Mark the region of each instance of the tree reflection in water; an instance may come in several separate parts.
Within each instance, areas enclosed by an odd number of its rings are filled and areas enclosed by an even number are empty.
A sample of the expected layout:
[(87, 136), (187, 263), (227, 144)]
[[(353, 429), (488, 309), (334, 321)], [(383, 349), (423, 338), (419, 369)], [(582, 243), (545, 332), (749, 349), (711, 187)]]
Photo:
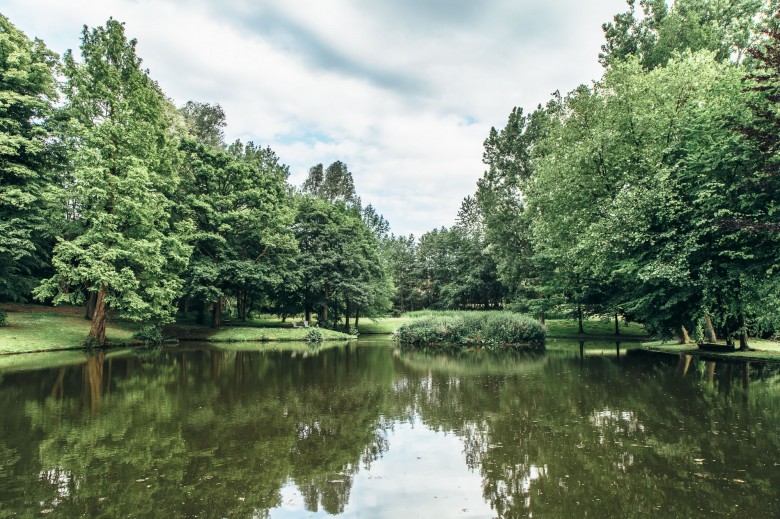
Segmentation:
[[(27, 515), (55, 510), (61, 515), (150, 516), (267, 516), (281, 505), (281, 489), (295, 485), (308, 512), (346, 513), (360, 471), (370, 472), (379, 457), (394, 455), (389, 433), (400, 422), (418, 421), (433, 431), (457, 434), (463, 450), (451, 453), (482, 477), (482, 495), (498, 517), (620, 516), (641, 518), (661, 512), (670, 516), (745, 515), (772, 517), (778, 510), (780, 432), (780, 369), (766, 364), (717, 364), (688, 359), (649, 358), (624, 349), (597, 355), (576, 342), (563, 349), (542, 354), (468, 352), (455, 354), (394, 350), (386, 345), (338, 347), (320, 351), (297, 347), (287, 351), (229, 351), (195, 348), (90, 356), (79, 366), (4, 374), (0, 382), (0, 503), (0, 515)], [(425, 469), (435, 473), (442, 460), (431, 459)]]

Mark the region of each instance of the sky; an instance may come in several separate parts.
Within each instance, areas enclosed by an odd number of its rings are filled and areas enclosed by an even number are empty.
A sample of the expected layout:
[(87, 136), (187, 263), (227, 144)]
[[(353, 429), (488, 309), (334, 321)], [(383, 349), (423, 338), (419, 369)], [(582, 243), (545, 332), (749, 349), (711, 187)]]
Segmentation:
[(3, 0), (0, 11), (30, 37), (40, 37), (55, 53), (78, 48), (82, 27), (103, 25), (110, 16), (125, 23), (127, 36), (138, 39), (137, 51), (151, 75), (178, 107), (189, 100), (221, 104), (227, 116), (227, 141), (239, 139), (271, 147), (290, 169), (290, 182), (300, 186), (312, 165), (342, 160), (350, 169), (363, 204), (371, 204), (388, 220), (395, 235), (422, 234), (432, 229), (454, 224), (462, 199), (473, 194), (485, 168), (482, 162), (483, 143), (491, 127), (502, 128), (513, 106), (529, 111), (548, 100), (555, 90), (565, 93), (601, 77), (597, 56), (604, 37), (600, 25), (627, 8), (624, 0), (382, 0), (71, 0)]

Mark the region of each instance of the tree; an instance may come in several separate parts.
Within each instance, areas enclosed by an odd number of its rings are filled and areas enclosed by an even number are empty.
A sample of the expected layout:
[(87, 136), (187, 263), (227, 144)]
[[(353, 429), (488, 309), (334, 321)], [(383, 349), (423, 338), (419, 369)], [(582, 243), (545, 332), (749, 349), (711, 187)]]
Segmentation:
[(184, 118), (187, 127), (188, 133), (194, 137), (201, 143), (207, 146), (218, 148), (224, 147), (224, 129), (226, 126), (226, 116), (222, 108), (219, 104), (211, 104), (192, 101), (188, 101), (179, 111)]
[(351, 173), (343, 162), (336, 161), (323, 170), (323, 164), (318, 164), (314, 166), (309, 170), (309, 174), (302, 186), (302, 191), (322, 199), (332, 202), (340, 201), (360, 208), (360, 200), (356, 193), (355, 188), (354, 181)]
[(475, 200), (484, 225), (485, 250), (496, 263), (498, 278), (506, 288), (509, 298), (525, 309), (531, 301), (543, 315), (543, 309), (539, 304), (541, 296), (539, 270), (532, 260), (533, 254), (530, 226), (530, 217), (527, 211), (526, 194), (533, 180), (534, 172), (534, 155), (541, 155), (540, 147), (561, 104), (558, 94), (544, 107), (540, 106), (531, 114), (525, 115), (520, 107), (512, 109), (505, 127), (499, 130), (492, 128), (484, 144), (483, 162), (489, 167), (478, 181)]
[(130, 320), (160, 323), (170, 320), (181, 285), (178, 274), (186, 266), (191, 250), (170, 220), (171, 198), (178, 184), (177, 168), (179, 158), (175, 133), (171, 132), (173, 111), (158, 86), (140, 66), (142, 61), (136, 55), (136, 41), (126, 39), (123, 24), (110, 18), (105, 26), (82, 30), (81, 63), (69, 52), (65, 54), (66, 132), (63, 136), (70, 148), (69, 202), (74, 218), (66, 236), (59, 237), (52, 260), (56, 273), (39, 287), (35, 295), (42, 299), (53, 297), (55, 302), (79, 302), (82, 288), (96, 294), (96, 305), (88, 340), (99, 345), (104, 345), (108, 307)]
[(380, 262), (376, 238), (355, 210), (342, 202), (333, 203), (307, 195), (299, 197), (295, 229), (301, 254), (298, 261), (301, 271), (301, 298), (307, 320), (311, 320), (311, 312), (318, 310), (319, 322), (328, 326), (337, 320), (340, 312), (345, 318), (345, 325), (348, 329), (351, 316), (357, 314), (359, 309), (369, 309), (378, 301), (383, 300), (385, 275)]
[(38, 39), (31, 41), (5, 17), (0, 14), (0, 130), (0, 299), (23, 301), (37, 283), (36, 274), (47, 263), (51, 244), (43, 238), (48, 235), (44, 208), (47, 187), (52, 181), (50, 158), (50, 130), (46, 125), (53, 111), (52, 104), (58, 97), (54, 76), (58, 58)]
[(293, 268), (296, 246), (292, 230), (294, 214), (291, 204), (291, 194), (286, 183), (288, 171), (270, 148), (259, 148), (250, 142), (245, 146), (238, 141), (223, 150), (188, 137), (182, 143), (185, 159), (179, 196), (181, 217), (195, 221), (194, 253), (186, 278), (185, 295), (201, 304), (201, 312), (207, 303), (213, 305), (213, 326), (221, 326), (223, 309), (228, 297), (235, 301), (239, 319), (244, 319), (257, 303), (272, 304), (273, 297), (290, 278), (286, 273)]
[(614, 20), (603, 25), (606, 41), (599, 56), (601, 63), (607, 67), (634, 55), (647, 70), (666, 65), (674, 55), (688, 51), (695, 52), (705, 50), (713, 52), (718, 62), (732, 59), (740, 63), (755, 33), (758, 16), (764, 6), (763, 0), (676, 0), (670, 8), (665, 0), (639, 0), (644, 15), (637, 17), (635, 0), (627, 0), (629, 11), (615, 15)]

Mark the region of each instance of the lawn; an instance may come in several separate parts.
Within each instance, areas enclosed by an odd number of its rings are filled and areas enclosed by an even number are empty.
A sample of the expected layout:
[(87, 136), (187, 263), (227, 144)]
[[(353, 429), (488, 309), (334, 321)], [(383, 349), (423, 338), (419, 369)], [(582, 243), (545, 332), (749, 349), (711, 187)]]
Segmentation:
[[(453, 315), (457, 312), (447, 311), (418, 311), (407, 313), (400, 317), (389, 317), (373, 319), (361, 319), (358, 329), (361, 334), (390, 334), (396, 331), (400, 326), (420, 317)], [(548, 337), (579, 337), (577, 319), (547, 319), (546, 324)], [(584, 336), (609, 337), (616, 337), (614, 333), (614, 322), (595, 318), (584, 320)], [(643, 326), (636, 323), (627, 323), (620, 322), (620, 336), (634, 338), (646, 337)]]
[[(79, 307), (49, 307), (38, 305), (5, 304), (0, 307), (7, 312), (7, 326), (0, 328), (0, 355), (74, 349), (82, 348), (90, 327), (90, 322), (83, 318), (83, 309)], [(266, 315), (245, 322), (235, 321), (217, 329), (188, 322), (178, 323), (165, 328), (166, 335), (177, 339), (216, 342), (275, 341), (306, 341), (310, 328), (292, 327), (292, 322), (283, 323), (278, 319)], [(111, 346), (133, 345), (133, 335), (140, 325), (116, 320), (109, 320), (106, 336)], [(324, 340), (346, 340), (354, 338), (344, 333), (320, 328)]]
[[(71, 307), (53, 308), (35, 305), (3, 305), (2, 307), (7, 313), (8, 326), (0, 327), (0, 354), (21, 353), (81, 348), (89, 332), (90, 322), (83, 318), (83, 309)], [(121, 345), (130, 343), (137, 325), (118, 321), (110, 321), (107, 330), (107, 340), (114, 345)]]
[[(615, 332), (614, 321), (595, 318), (590, 318), (583, 321), (584, 334), (578, 333), (578, 323), (576, 319), (550, 319), (546, 320), (547, 331), (548, 337), (578, 337), (583, 335), (587, 336), (612, 337), (616, 337)], [(638, 338), (647, 336), (642, 325), (637, 323), (629, 323), (619, 322), (620, 336)]]
[[(307, 335), (312, 328), (306, 328), (300, 327), (292, 328), (291, 323), (282, 328), (279, 323), (271, 327), (253, 326), (250, 322), (231, 324), (216, 329), (203, 325), (184, 323), (179, 323), (165, 327), (165, 335), (174, 337), (183, 340), (191, 340), (213, 342), (234, 342), (255, 341), (259, 342), (274, 341), (307, 341)], [(318, 328), (322, 333), (324, 340), (348, 340), (354, 338), (348, 334), (326, 329)]]
[(655, 341), (643, 343), (642, 346), (649, 351), (674, 354), (689, 354), (702, 355), (709, 358), (718, 359), (766, 360), (780, 361), (780, 343), (773, 341), (758, 339), (749, 339), (748, 343), (752, 350), (744, 352), (740, 351), (724, 353), (714, 352), (706, 352), (700, 349), (694, 344), (678, 344), (674, 342)]
[(391, 334), (397, 330), (402, 325), (412, 321), (415, 317), (384, 317), (375, 319), (367, 318), (362, 318), (359, 323), (358, 329), (361, 334)]

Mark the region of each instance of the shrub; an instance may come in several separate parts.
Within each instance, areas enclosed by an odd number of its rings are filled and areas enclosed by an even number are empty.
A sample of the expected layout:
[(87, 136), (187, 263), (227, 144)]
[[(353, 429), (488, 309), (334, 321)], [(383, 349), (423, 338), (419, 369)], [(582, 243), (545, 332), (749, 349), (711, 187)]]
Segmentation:
[(7, 315), (5, 311), (1, 310), (0, 311), (0, 327), (7, 326)]
[(546, 337), (546, 329), (541, 323), (529, 316), (507, 312), (461, 312), (421, 317), (400, 327), (396, 334), (396, 339), (405, 344), (423, 345), (439, 343), (460, 344), (513, 345), (543, 345)]
[(162, 344), (164, 337), (160, 326), (152, 324), (142, 326), (133, 336), (133, 338), (141, 341), (146, 345), (150, 345), (150, 346)]
[(307, 332), (305, 336), (306, 341), (312, 344), (316, 344), (324, 341), (324, 336), (321, 330), (317, 328), (310, 328)]

